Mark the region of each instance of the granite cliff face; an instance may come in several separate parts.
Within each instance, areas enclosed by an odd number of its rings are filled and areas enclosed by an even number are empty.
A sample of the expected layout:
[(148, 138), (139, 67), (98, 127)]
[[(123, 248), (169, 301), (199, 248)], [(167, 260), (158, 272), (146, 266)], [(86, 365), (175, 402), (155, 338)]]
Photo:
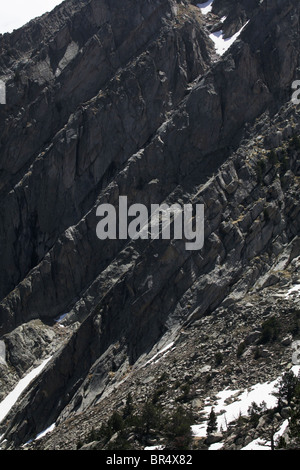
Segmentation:
[[(131, 389), (142, 405), (158, 380), (151, 367), (151, 357), (168, 345), (179, 345), (170, 351), (162, 368), (170, 371), (173, 359), (205, 394), (208, 376), (198, 371), (213, 359), (208, 349), (189, 362), (203, 335), (223, 334), (227, 360), (224, 381), (210, 382), (212, 389), (239, 380), (231, 354), (241, 342), (275, 311), (280, 319), (298, 306), (298, 296), (289, 299), (289, 310), (275, 303), (271, 286), (279, 286), (287, 291), (297, 282), (300, 251), (299, 166), (300, 107), (291, 102), (292, 82), (299, 77), (299, 4), (298, 0), (241, 1), (233, 8), (233, 1), (214, 0), (211, 11), (204, 13), (194, 2), (169, 0), (98, 0), (82, 1), (68, 0), (54, 10), (13, 33), (0, 38), (0, 78), (6, 81), (7, 105), (0, 107), (0, 254), (2, 266), (0, 277), (0, 333), (6, 356), (0, 364), (1, 396), (5, 397), (27, 373), (47, 358), (52, 358), (1, 422), (2, 448), (16, 449), (56, 422), (56, 430), (32, 446), (36, 448), (75, 448), (91, 431), (97, 419), (102, 421), (122, 404)], [(96, 235), (96, 207), (105, 202), (117, 207), (120, 195), (127, 195), (129, 204), (179, 203), (205, 204), (205, 244), (201, 251), (186, 251), (184, 240), (99, 240)], [(260, 357), (261, 367), (245, 358), (249, 381), (261, 378), (252, 371), (260, 369), (265, 379), (272, 380), (290, 362), (292, 341), (284, 341), (283, 350), (274, 348)], [(222, 30), (224, 39), (241, 34), (223, 56), (216, 53), (212, 34)], [(188, 346), (176, 356), (186, 330), (190, 332)], [(271, 357), (273, 365), (267, 377), (264, 367)], [(225, 336), (230, 328), (235, 333), (230, 340)], [(247, 310), (246, 299), (254, 308)], [(217, 347), (213, 338), (210, 350)], [(282, 353), (283, 363), (275, 358)]]

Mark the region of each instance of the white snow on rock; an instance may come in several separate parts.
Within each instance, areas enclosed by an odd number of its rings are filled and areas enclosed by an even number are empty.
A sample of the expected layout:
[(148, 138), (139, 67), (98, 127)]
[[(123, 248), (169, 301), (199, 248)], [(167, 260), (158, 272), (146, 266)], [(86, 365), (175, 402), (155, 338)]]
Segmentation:
[(199, 7), (203, 15), (205, 15), (211, 12), (212, 8), (213, 0), (212, 0), (205, 1), (207, 2), (197, 4), (197, 7)]
[(35, 440), (39, 440), (43, 438), (46, 435), (50, 433), (54, 430), (56, 426), (54, 422), (53, 424), (43, 431), (36, 436)]
[(160, 445), (156, 445), (158, 446), (149, 446), (144, 448), (144, 450), (151, 450), (149, 451), (156, 450), (164, 450), (164, 446)]
[[(213, 407), (217, 416), (218, 432), (227, 430), (229, 423), (236, 420), (241, 416), (247, 416), (249, 408), (253, 402), (260, 406), (264, 401), (266, 409), (271, 409), (275, 407), (277, 403), (277, 399), (273, 394), (281, 378), (281, 377), (271, 382), (260, 383), (244, 391), (225, 389), (215, 396), (218, 399), (211, 404), (211, 399), (208, 397), (205, 401), (206, 405), (202, 411), (208, 419), (211, 410)], [(259, 438), (248, 444), (243, 450), (271, 450), (271, 442)], [(206, 437), (207, 433), (207, 420), (199, 425), (195, 425), (191, 426), (193, 437)], [(283, 422), (279, 431), (274, 436), (275, 442), (284, 432), (288, 425), (288, 420)], [(215, 445), (210, 446), (209, 450), (219, 450), (224, 445), (220, 442)], [(297, 377), (300, 370), (300, 365), (295, 365), (291, 369)]]
[(241, 450), (245, 450), (249, 451), (250, 450), (271, 450), (271, 444), (266, 441), (261, 439), (262, 438), (258, 438), (249, 443), (248, 445), (241, 449)]
[(289, 290), (286, 295), (286, 297), (297, 295), (297, 296), (300, 295), (300, 284), (297, 284), (295, 285), (289, 289)]
[(63, 325), (61, 325), (61, 322), (65, 319), (68, 314), (69, 313), (64, 313), (61, 315), (56, 319), (55, 320), (56, 323), (60, 324), (61, 327), (63, 327)]
[(46, 429), (38, 434), (37, 435), (34, 439), (31, 439), (24, 444), (22, 445), (24, 446), (21, 447), (26, 448), (26, 446), (30, 444), (34, 441), (42, 439), (45, 436), (50, 433), (55, 429), (56, 425), (54, 422), (52, 425), (51, 425)]
[[(208, 35), (215, 44), (215, 49), (217, 54), (221, 56), (225, 53), (236, 40), (239, 36), (244, 28), (245, 28), (249, 21), (240, 29), (240, 30), (231, 37), (225, 39), (224, 36), (223, 30), (217, 31)], [(206, 15), (212, 11), (213, 0), (209, 0), (203, 3), (198, 3), (197, 6), (201, 11), (202, 15)], [(227, 19), (224, 15), (221, 19), (222, 23)]]
[[(271, 441), (267, 441), (260, 438), (258, 438), (249, 443), (248, 445), (241, 449), (242, 450), (271, 450)], [(282, 424), (280, 428), (277, 433), (274, 434), (274, 442), (276, 443), (286, 430), (288, 426), (289, 421), (287, 418)]]
[(47, 364), (51, 359), (50, 357), (44, 361), (37, 367), (30, 372), (22, 379), (18, 383), (14, 389), (7, 396), (0, 404), (0, 423), (2, 422), (23, 392), (32, 381), (34, 379), (40, 374)]
[(294, 365), (291, 369), (297, 377), (298, 375), (299, 377), (300, 371), (300, 365)]
[(166, 353), (167, 352), (171, 349), (174, 344), (174, 342), (171, 342), (162, 349), (157, 353), (150, 359), (148, 360), (144, 366), (144, 367), (152, 363), (157, 363)]
[(222, 30), (215, 32), (209, 35), (209, 36), (214, 43), (215, 45), (215, 49), (217, 54), (221, 56), (226, 52), (237, 39), (240, 35), (244, 28), (245, 28), (249, 21), (240, 29), (240, 30), (231, 37), (229, 38), (224, 39)]
[(215, 450), (215, 451), (217, 450), (221, 450), (223, 446), (223, 443), (221, 442), (217, 443), (215, 443), (211, 445), (210, 445), (209, 449), (210, 451)]

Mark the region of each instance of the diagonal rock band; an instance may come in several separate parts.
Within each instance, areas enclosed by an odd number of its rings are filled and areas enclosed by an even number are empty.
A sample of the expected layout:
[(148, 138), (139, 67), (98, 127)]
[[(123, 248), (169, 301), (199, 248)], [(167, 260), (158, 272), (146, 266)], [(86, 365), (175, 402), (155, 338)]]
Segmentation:
[[(299, 363), (299, 349), (293, 349), (300, 336), (299, 302), (300, 238), (300, 117), (299, 112), (300, 0), (144, 0), (65, 0), (61, 5), (10, 34), (0, 35), (0, 78), (5, 80), (6, 104), (0, 106), (0, 402), (5, 418), (0, 422), (1, 449), (94, 449), (204, 448), (242, 449), (263, 437), (269, 442), (272, 431), (284, 425), (288, 410), (253, 407), (251, 416), (237, 416), (238, 398), (260, 383), (268, 385)], [(205, 438), (208, 406), (214, 409), (224, 432)], [(295, 396), (291, 403), (297, 416), (299, 399)], [(223, 422), (231, 417), (238, 418), (235, 424)]]

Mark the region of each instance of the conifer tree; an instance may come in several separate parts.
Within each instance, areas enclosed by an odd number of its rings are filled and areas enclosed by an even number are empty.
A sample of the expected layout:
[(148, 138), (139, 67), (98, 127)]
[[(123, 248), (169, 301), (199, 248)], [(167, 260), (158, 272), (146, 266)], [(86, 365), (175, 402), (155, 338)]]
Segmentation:
[(216, 431), (217, 431), (218, 426), (217, 425), (217, 419), (216, 414), (214, 410), (214, 408), (212, 408), (210, 413), (207, 425), (207, 435), (214, 433)]

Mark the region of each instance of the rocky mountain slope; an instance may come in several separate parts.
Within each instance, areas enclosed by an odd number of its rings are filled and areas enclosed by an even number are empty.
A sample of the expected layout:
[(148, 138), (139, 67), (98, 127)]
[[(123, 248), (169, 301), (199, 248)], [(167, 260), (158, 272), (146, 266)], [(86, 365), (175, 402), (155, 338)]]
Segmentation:
[[(172, 446), (181, 434), (170, 437), (169, 427), (156, 429), (149, 415), (172, 421), (180, 412), (195, 432), (192, 440), (181, 445), (200, 449), (221, 441), (222, 448), (239, 450), (259, 438), (268, 440), (287, 418), (286, 406), (270, 415), (263, 410), (255, 427), (249, 416), (208, 439), (196, 430), (207, 422), (207, 406), (217, 405), (217, 395), (225, 389), (240, 392), (259, 383), (270, 383), (298, 364), (299, 312), (300, 215), (299, 198), (300, 107), (292, 102), (292, 82), (299, 77), (299, 2), (295, 0), (216, 0), (197, 6), (198, 2), (167, 0), (66, 0), (58, 8), (12, 33), (0, 37), (0, 78), (6, 82), (7, 104), (0, 107), (0, 254), (2, 266), (0, 277), (0, 429), (2, 449), (32, 449), (121, 448), (125, 441), (137, 450), (153, 445)], [(118, 207), (120, 195), (127, 195), (129, 204), (180, 203), (205, 204), (205, 242), (201, 251), (186, 251), (184, 240), (98, 240), (96, 208), (104, 202)], [(40, 365), (45, 365), (19, 396), (14, 405), (1, 415), (1, 406), (16, 386)], [(41, 439), (34, 438), (47, 429), (51, 431)], [(136, 407), (128, 411), (130, 395)]]

